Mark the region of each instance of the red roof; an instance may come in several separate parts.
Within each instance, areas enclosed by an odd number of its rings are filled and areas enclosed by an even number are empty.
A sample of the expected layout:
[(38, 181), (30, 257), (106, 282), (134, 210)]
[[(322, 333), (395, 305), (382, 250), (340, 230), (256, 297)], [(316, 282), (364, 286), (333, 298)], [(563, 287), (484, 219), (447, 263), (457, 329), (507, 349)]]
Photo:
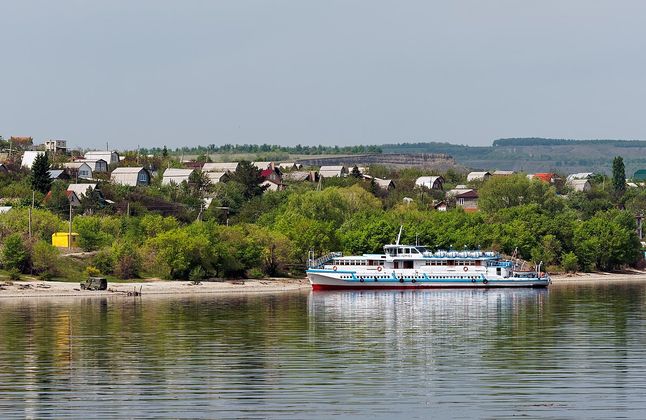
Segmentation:
[(274, 171), (273, 169), (266, 169), (261, 171), (261, 176), (266, 179), (270, 177)]
[(553, 178), (554, 178), (554, 174), (552, 173), (536, 173), (535, 175), (534, 173), (534, 178), (536, 178), (542, 181), (549, 183), (551, 183)]

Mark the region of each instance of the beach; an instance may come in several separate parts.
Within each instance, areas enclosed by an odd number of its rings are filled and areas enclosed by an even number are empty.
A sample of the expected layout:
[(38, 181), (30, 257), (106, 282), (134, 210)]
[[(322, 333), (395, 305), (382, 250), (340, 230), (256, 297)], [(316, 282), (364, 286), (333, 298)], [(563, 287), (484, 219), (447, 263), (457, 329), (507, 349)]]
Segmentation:
[[(124, 296), (191, 295), (279, 292), (301, 290), (308, 290), (311, 286), (306, 278), (271, 278), (269, 279), (249, 279), (214, 281), (205, 281), (196, 286), (189, 281), (151, 280), (144, 280), (137, 282), (109, 282), (108, 290), (100, 291), (81, 290), (79, 283), (55, 281), (42, 281), (36, 280), (7, 282), (0, 282), (0, 298), (51, 297), (101, 297), (112, 296), (117, 297)], [(602, 283), (646, 281), (646, 271), (631, 270), (619, 273), (590, 273), (560, 274), (552, 276), (552, 285), (571, 284)]]
[(197, 285), (187, 281), (153, 280), (147, 281), (122, 283), (109, 281), (107, 290), (99, 291), (82, 290), (79, 283), (70, 282), (29, 280), (31, 281), (0, 282), (0, 298), (49, 297), (63, 297), (67, 296), (90, 297), (105, 297), (167, 295), (194, 295), (244, 293), (255, 293), (291, 291), (311, 288), (306, 278), (299, 279), (283, 278), (273, 278), (269, 279), (252, 279), (215, 281), (211, 282), (205, 281)]

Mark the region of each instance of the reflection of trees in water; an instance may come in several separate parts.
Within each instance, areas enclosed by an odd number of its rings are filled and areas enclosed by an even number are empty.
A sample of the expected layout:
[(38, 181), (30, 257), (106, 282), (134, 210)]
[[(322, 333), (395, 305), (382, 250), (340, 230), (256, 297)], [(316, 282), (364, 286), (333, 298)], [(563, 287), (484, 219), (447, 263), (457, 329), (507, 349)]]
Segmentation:
[[(169, 392), (173, 392), (182, 376), (193, 375), (210, 380), (216, 389), (226, 389), (228, 379), (232, 388), (252, 387), (260, 382), (271, 381), (267, 376), (280, 365), (273, 351), (276, 347), (300, 349), (300, 332), (306, 331), (305, 300), (302, 294), (286, 294), (274, 295), (173, 299), (86, 299), (63, 301), (31, 300), (3, 303), (0, 308), (0, 369), (12, 375), (12, 381), (0, 380), (0, 392), (23, 390), (25, 383), (42, 390), (59, 387), (63, 391), (70, 389), (70, 383), (92, 385), (138, 385), (135, 392), (143, 396), (159, 394), (158, 384), (165, 384)], [(48, 393), (39, 392), (41, 400)], [(227, 379), (219, 381), (219, 374)]]

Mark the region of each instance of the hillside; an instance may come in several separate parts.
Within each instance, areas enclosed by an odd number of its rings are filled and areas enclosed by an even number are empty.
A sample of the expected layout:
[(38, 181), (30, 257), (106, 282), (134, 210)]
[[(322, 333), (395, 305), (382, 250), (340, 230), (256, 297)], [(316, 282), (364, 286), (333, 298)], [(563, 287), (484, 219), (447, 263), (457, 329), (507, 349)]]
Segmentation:
[(646, 141), (638, 140), (582, 140), (531, 138), (496, 139), (490, 147), (476, 147), (435, 142), (419, 143), (388, 144), (381, 146), (383, 153), (442, 153), (451, 155), (459, 164), (472, 168), (491, 170), (513, 170), (531, 172), (552, 171), (562, 173), (585, 172), (589, 171), (611, 173), (611, 161), (614, 156), (623, 156), (628, 177), (638, 169), (646, 168)]

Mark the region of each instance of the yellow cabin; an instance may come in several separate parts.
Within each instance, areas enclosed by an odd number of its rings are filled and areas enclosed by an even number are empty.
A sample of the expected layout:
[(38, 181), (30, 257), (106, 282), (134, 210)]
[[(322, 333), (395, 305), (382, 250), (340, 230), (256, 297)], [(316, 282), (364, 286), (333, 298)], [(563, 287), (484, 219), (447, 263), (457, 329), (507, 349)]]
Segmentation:
[[(68, 240), (69, 235), (68, 232), (57, 232), (52, 235), (52, 245), (56, 247), (61, 247), (66, 248), (70, 247)], [(71, 235), (71, 247), (73, 248), (78, 246), (78, 240), (79, 234), (72, 232)]]

